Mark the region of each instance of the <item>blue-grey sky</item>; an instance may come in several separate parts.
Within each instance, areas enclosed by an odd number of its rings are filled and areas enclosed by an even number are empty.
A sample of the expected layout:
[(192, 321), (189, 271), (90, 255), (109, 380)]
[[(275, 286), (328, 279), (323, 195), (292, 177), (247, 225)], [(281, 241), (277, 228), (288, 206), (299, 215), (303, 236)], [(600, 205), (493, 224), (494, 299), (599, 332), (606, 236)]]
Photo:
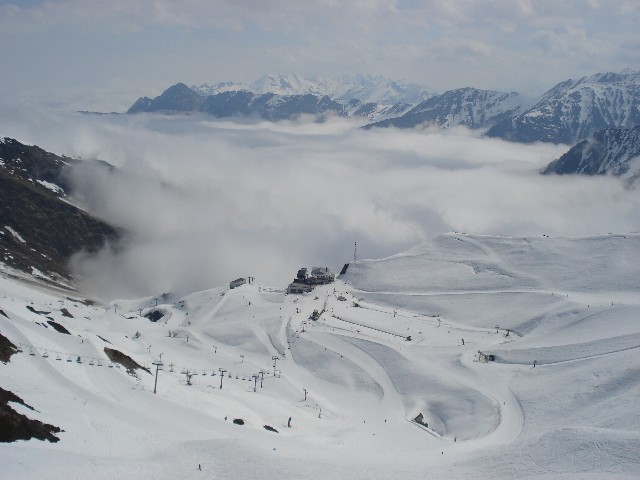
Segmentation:
[(0, 0), (0, 94), (3, 99), (28, 99), (57, 106), (93, 110), (124, 110), (140, 95), (156, 95), (173, 83), (201, 84), (229, 80), (251, 82), (266, 72), (332, 76), (344, 73), (368, 73), (415, 82), (438, 91), (465, 86), (539, 94), (561, 81), (603, 71), (617, 71), (640, 67), (640, 1), (634, 0), (180, 0)]

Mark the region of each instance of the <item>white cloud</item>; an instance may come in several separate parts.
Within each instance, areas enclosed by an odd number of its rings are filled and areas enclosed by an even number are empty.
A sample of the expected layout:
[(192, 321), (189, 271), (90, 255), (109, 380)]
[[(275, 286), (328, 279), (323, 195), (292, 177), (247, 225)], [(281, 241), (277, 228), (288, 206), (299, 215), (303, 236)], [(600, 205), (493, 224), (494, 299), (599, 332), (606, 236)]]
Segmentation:
[(117, 254), (105, 249), (98, 257), (79, 258), (75, 266), (88, 277), (88, 287), (105, 297), (152, 294), (168, 290), (186, 292), (221, 284), (244, 274), (282, 288), (300, 265), (325, 264), (337, 269), (350, 258), (355, 240), (363, 257), (376, 258), (397, 253), (447, 230), (484, 234), (569, 236), (637, 230), (640, 198), (615, 178), (542, 177), (536, 172), (565, 151), (566, 147), (543, 144), (521, 145), (483, 138), (468, 130), (361, 130), (350, 121), (336, 119), (325, 122), (242, 123), (199, 117), (113, 116), (109, 117), (18, 115), (3, 109), (3, 125), (11, 125), (2, 133), (59, 153), (101, 158), (118, 166), (122, 174), (77, 170), (78, 194), (93, 212), (131, 232)]

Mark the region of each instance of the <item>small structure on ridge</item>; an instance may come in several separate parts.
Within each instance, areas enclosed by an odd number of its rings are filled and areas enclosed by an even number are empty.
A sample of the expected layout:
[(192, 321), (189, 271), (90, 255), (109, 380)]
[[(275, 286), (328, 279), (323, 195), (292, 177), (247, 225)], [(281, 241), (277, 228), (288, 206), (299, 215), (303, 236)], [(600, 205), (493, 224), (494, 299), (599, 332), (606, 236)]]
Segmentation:
[(299, 294), (311, 292), (316, 285), (320, 285), (332, 283), (335, 279), (335, 275), (330, 271), (328, 267), (312, 267), (310, 276), (307, 268), (303, 267), (298, 270), (296, 278), (293, 281), (288, 287), (287, 291), (288, 293)]
[(246, 278), (239, 278), (230, 282), (229, 287), (231, 289), (233, 289), (245, 284), (252, 284), (252, 283), (254, 279), (253, 277), (248, 277)]

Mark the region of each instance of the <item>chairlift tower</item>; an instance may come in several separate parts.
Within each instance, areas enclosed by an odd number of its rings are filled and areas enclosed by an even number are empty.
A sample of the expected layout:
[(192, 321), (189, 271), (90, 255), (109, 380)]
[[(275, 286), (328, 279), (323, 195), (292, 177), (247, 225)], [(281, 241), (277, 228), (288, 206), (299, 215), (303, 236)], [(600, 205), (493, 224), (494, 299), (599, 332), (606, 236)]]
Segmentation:
[(155, 380), (154, 385), (154, 389), (153, 393), (156, 394), (157, 389), (158, 373), (159, 369), (163, 364), (164, 363), (160, 360), (158, 360), (151, 363), (156, 366)]

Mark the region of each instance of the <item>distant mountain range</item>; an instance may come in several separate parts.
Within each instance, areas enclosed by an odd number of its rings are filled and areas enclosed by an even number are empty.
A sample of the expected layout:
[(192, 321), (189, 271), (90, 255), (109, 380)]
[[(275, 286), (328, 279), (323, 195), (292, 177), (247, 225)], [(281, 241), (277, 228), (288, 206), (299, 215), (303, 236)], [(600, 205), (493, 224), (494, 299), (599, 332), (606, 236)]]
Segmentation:
[(364, 117), (370, 119), (377, 119), (402, 114), (412, 106), (408, 103), (382, 104), (371, 102), (364, 102), (355, 98), (347, 100), (335, 100), (328, 96), (308, 93), (302, 94), (283, 95), (275, 93), (256, 93), (246, 90), (235, 90), (231, 89), (205, 96), (201, 95), (183, 83), (179, 83), (167, 89), (159, 96), (154, 98), (142, 97), (137, 100), (127, 113), (131, 114), (145, 112), (174, 113), (206, 113), (220, 118), (238, 116), (251, 116), (272, 121), (296, 118), (301, 115), (333, 115), (343, 117)]
[(121, 235), (116, 229), (97, 218), (71, 204), (68, 195), (71, 191), (71, 185), (66, 174), (67, 168), (80, 161), (67, 157), (55, 155), (36, 146), (28, 146), (10, 138), (0, 138), (0, 253), (0, 262), (14, 269), (39, 277), (43, 280), (58, 284), (74, 282), (68, 267), (69, 260), (73, 254), (81, 250), (94, 251), (103, 246), (104, 242), (116, 240)]
[(500, 92), (467, 87), (436, 94), (418, 85), (371, 76), (343, 76), (332, 79), (310, 78), (294, 75), (266, 75), (251, 84), (227, 82), (189, 87), (182, 83), (172, 86), (156, 98), (142, 97), (126, 112), (205, 113), (218, 117), (248, 116), (275, 121), (296, 118), (301, 115), (322, 116), (332, 115), (374, 121), (362, 127), (368, 129), (385, 127), (408, 128), (431, 126), (444, 129), (459, 125), (473, 129), (486, 129), (486, 136), (522, 143), (543, 142), (577, 145), (568, 157), (550, 167), (556, 173), (606, 174), (627, 175), (631, 159), (636, 155), (629, 139), (640, 122), (640, 71), (628, 69), (619, 73), (600, 73), (575, 80), (562, 81), (532, 103), (516, 92)]
[(390, 80), (380, 76), (366, 75), (344, 75), (333, 78), (305, 77), (295, 74), (267, 74), (250, 84), (227, 82), (218, 83), (213, 85), (205, 84), (198, 86), (191, 86), (192, 90), (203, 96), (215, 95), (223, 92), (244, 90), (259, 94), (273, 93), (281, 96), (302, 95), (326, 96), (340, 102), (348, 102), (352, 100), (357, 100), (364, 104), (371, 103), (383, 105), (406, 104), (415, 105), (435, 94), (423, 86), (402, 81)]
[(266, 75), (251, 84), (226, 82), (189, 87), (182, 83), (172, 86), (156, 98), (141, 97), (126, 113), (153, 112), (176, 113), (203, 112), (219, 117), (252, 116), (269, 120), (293, 119), (300, 115), (332, 115), (374, 120), (364, 128), (383, 127), (410, 128), (422, 125), (444, 128), (460, 125), (476, 129), (488, 129), (486, 136), (524, 143), (540, 141), (545, 142), (573, 144), (599, 130), (613, 128), (631, 128), (640, 122), (640, 71), (628, 70), (619, 73), (601, 73), (575, 80), (564, 80), (532, 103), (515, 92), (500, 92), (466, 87), (437, 94), (419, 85), (372, 76), (343, 76), (332, 79), (310, 78), (294, 75)]

